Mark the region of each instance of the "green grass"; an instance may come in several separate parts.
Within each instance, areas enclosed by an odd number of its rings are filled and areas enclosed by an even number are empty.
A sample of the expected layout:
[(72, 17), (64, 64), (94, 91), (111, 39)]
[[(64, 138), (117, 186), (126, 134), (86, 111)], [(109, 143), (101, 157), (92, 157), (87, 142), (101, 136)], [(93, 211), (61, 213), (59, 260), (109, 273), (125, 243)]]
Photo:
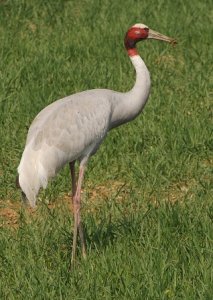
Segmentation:
[[(212, 166), (213, 160), (211, 122), (212, 114), (210, 86), (212, 80), (210, 72), (212, 61), (212, 33), (210, 29), (212, 14), (210, 1), (122, 1), (29, 1), (1, 0), (0, 6), (0, 202), (0, 299), (208, 299), (213, 299), (213, 243)], [(88, 258), (84, 261), (79, 254), (75, 271), (68, 272), (71, 248), (73, 219), (66, 206), (50, 208), (44, 203), (58, 204), (59, 199), (66, 198), (70, 188), (69, 171), (67, 167), (50, 183), (47, 190), (41, 193), (37, 212), (32, 216), (21, 208), (18, 211), (17, 227), (5, 226), (5, 217), (1, 213), (9, 203), (15, 206), (20, 202), (20, 191), (15, 188), (16, 171), (24, 146), (28, 127), (38, 112), (47, 105), (55, 100), (79, 91), (97, 87), (126, 91), (135, 83), (134, 71), (123, 47), (123, 37), (129, 26), (139, 21), (162, 33), (178, 39), (178, 46), (173, 48), (163, 43), (152, 41), (141, 43), (138, 48), (150, 71), (152, 80), (152, 91), (144, 112), (134, 121), (111, 132), (97, 153), (90, 161), (86, 175), (83, 214), (88, 252)], [(107, 186), (108, 194), (97, 188), (95, 200), (91, 195), (92, 188)], [(112, 182), (124, 182), (124, 187), (112, 186)]]

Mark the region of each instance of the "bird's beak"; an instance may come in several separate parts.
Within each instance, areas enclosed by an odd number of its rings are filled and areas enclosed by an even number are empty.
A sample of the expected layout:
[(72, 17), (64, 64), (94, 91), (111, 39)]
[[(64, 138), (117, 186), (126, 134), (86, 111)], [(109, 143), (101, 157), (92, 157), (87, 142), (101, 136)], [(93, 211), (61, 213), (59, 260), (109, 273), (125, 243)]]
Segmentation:
[(174, 45), (175, 44), (177, 43), (175, 39), (169, 37), (157, 32), (153, 30), (149, 29), (149, 31), (148, 38), (151, 39), (155, 39), (164, 41)]

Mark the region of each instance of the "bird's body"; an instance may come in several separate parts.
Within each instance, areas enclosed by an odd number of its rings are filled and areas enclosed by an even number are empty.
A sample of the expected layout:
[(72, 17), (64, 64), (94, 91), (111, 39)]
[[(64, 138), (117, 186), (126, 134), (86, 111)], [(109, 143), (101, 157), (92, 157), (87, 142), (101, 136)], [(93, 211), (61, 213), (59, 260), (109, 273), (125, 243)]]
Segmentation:
[[(19, 182), (31, 206), (35, 206), (37, 193), (41, 187), (46, 187), (49, 178), (54, 177), (57, 173), (67, 162), (71, 162), (77, 160), (81, 160), (95, 153), (101, 143), (109, 130), (135, 118), (140, 113), (148, 98), (150, 87), (150, 80), (149, 73), (141, 58), (138, 55), (133, 62), (136, 67), (137, 75), (137, 79), (135, 85), (132, 90), (126, 93), (122, 93), (106, 89), (97, 89), (81, 92), (64, 98), (54, 102), (46, 107), (36, 116), (29, 129), (26, 144), (18, 170), (19, 174)], [(141, 64), (145, 67), (141, 69)]]
[[(61, 99), (51, 104), (42, 110), (34, 120), (29, 130), (25, 147), (18, 170), (20, 187), (29, 201), (31, 206), (35, 206), (36, 200), (40, 187), (47, 187), (48, 179), (54, 176), (66, 163), (70, 164), (72, 180), (74, 213), (75, 219), (72, 259), (73, 261), (75, 257), (75, 253), (77, 234), (78, 228), (83, 248), (83, 254), (85, 254), (85, 248), (82, 228), (80, 218), (80, 193), (85, 167), (90, 156), (95, 153), (101, 143), (107, 134), (109, 130), (134, 119), (142, 110), (148, 98), (150, 90), (150, 76), (145, 64), (137, 52), (136, 45), (137, 42), (147, 38), (153, 38), (163, 40), (172, 43), (172, 39), (153, 31), (143, 24), (136, 24), (129, 29), (125, 38), (125, 46), (129, 56), (136, 71), (136, 81), (134, 87), (129, 92), (123, 93), (105, 89), (97, 89), (81, 92)], [(75, 184), (75, 171), (74, 166), (76, 159), (80, 162), (78, 185)]]
[[(106, 134), (109, 128), (111, 107), (107, 97), (101, 97), (100, 92), (91, 91), (85, 96), (85, 92), (75, 95), (76, 97), (70, 96), (57, 101), (50, 105), (40, 112), (33, 122), (28, 133), (25, 149), (18, 169), (19, 173), (19, 182), (31, 205), (34, 206), (36, 201), (36, 196), (39, 190), (40, 186), (46, 187), (49, 178), (54, 177), (57, 173), (67, 162), (71, 162), (76, 160), (80, 160), (94, 152)], [(100, 95), (99, 99), (95, 98), (98, 94)], [(63, 125), (68, 124), (68, 126)]]

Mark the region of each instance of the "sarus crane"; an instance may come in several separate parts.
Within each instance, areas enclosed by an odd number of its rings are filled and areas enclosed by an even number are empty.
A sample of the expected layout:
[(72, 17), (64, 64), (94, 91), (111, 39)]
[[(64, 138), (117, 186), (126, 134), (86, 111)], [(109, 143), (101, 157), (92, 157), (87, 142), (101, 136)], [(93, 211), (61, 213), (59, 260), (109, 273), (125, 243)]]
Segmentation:
[[(143, 24), (134, 24), (127, 32), (124, 39), (124, 44), (128, 55), (136, 71), (136, 80), (133, 88), (129, 91), (124, 93), (106, 89), (96, 89), (88, 90), (71, 95), (54, 102), (46, 107), (36, 116), (29, 129), (27, 137), (26, 143), (18, 169), (18, 180), (21, 188), (30, 205), (34, 207), (36, 203), (36, 197), (39, 191), (40, 187), (46, 188), (49, 179), (55, 176), (58, 172), (65, 164), (69, 163), (72, 181), (72, 196), (74, 216), (74, 225), (71, 263), (75, 262), (77, 237), (79, 231), (80, 240), (82, 245), (82, 253), (85, 258), (86, 250), (80, 213), (81, 199), (81, 189), (86, 165), (91, 155), (95, 154), (97, 150), (109, 131), (114, 128), (135, 119), (142, 111), (148, 99), (150, 91), (150, 77), (149, 72), (144, 62), (138, 53), (136, 46), (137, 42), (143, 41), (149, 39), (154, 39), (159, 40), (173, 44), (175, 40), (150, 29), (149, 27)], [(75, 161), (79, 161), (79, 170), (78, 179), (76, 182), (75, 167)]]

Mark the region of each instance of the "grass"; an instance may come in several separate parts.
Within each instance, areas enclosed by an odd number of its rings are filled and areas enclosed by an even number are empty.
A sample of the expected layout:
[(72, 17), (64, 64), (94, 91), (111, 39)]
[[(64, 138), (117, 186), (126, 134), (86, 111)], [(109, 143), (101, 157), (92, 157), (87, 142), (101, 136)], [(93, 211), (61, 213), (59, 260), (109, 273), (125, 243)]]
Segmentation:
[[(0, 205), (0, 299), (212, 299), (213, 284), (212, 168), (213, 163), (211, 125), (212, 112), (210, 85), (212, 81), (210, 73), (212, 42), (210, 1), (177, 2), (171, 1), (113, 1), (21, 1), (3, 0), (0, 4)], [(134, 82), (134, 71), (123, 48), (123, 36), (128, 27), (137, 22), (143, 22), (159, 32), (178, 39), (178, 44), (176, 48), (154, 41), (141, 43), (138, 48), (150, 71), (152, 79), (152, 92), (144, 112), (134, 121), (111, 132), (95, 156), (90, 160), (84, 186), (83, 200), (84, 206), (82, 210), (89, 258), (84, 261), (79, 254), (76, 270), (68, 272), (71, 247), (73, 222), (67, 199), (70, 188), (69, 169), (65, 168), (49, 185), (46, 191), (41, 192), (37, 210), (33, 212), (24, 210), (20, 204), (20, 193), (15, 186), (16, 170), (23, 150), (28, 128), (36, 114), (49, 103), (64, 96), (86, 89), (101, 87), (122, 91), (130, 89)]]

